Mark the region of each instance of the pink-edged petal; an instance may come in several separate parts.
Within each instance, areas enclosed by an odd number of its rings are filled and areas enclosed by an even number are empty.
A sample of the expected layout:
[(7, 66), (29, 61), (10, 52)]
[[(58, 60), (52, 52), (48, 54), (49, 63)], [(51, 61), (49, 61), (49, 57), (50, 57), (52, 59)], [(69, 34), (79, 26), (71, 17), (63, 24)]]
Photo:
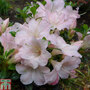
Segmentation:
[(77, 50), (82, 46), (83, 42), (84, 41), (78, 41), (70, 45), (76, 46), (77, 48)]
[(59, 79), (58, 73), (54, 70), (52, 70), (52, 71), (44, 75), (45, 79), (45, 83), (47, 83), (51, 85), (56, 85), (58, 83)]

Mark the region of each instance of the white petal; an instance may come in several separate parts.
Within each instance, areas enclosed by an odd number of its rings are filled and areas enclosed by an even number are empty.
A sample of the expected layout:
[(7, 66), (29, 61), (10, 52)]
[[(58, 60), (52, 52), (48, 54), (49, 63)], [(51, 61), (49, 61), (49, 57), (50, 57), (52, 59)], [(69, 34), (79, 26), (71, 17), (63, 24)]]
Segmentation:
[(62, 10), (64, 7), (64, 3), (65, 5), (64, 0), (55, 0), (53, 1), (54, 5), (53, 8), (58, 11)]
[(58, 74), (59, 74), (60, 77), (64, 79), (68, 78), (69, 74), (70, 73), (62, 70), (60, 70)]
[(43, 74), (40, 70), (35, 70), (33, 73), (33, 79), (35, 84), (40, 86), (43, 85), (44, 85), (45, 80)]
[(51, 70), (47, 67), (39, 67), (39, 70), (44, 73), (49, 73), (50, 71)]
[(21, 75), (20, 79), (23, 84), (26, 85), (31, 84), (33, 81), (32, 76), (32, 72), (29, 71), (25, 73), (26, 74)]
[(19, 74), (23, 74), (27, 72), (27, 68), (23, 65), (21, 64), (17, 64), (16, 66), (16, 70)]
[(74, 57), (72, 57), (66, 56), (62, 62), (64, 64), (62, 64), (64, 69), (67, 71), (71, 71), (79, 66), (80, 62), (81, 62), (80, 58)]

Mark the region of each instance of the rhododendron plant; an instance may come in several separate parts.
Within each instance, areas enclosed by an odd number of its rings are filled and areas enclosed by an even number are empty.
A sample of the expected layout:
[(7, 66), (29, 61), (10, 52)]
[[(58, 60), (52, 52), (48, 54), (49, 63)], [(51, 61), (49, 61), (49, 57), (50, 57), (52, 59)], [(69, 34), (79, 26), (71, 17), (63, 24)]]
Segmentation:
[[(72, 38), (73, 35), (74, 37), (75, 31), (73, 31), (77, 24), (77, 19), (81, 17), (80, 16), (78, 13), (78, 9), (76, 10), (72, 10), (74, 9), (70, 6), (66, 6), (65, 8), (65, 4), (64, 0), (45, 0), (46, 2), (46, 4), (44, 5), (39, 2), (38, 1), (39, 6), (36, 11), (37, 11), (35, 17), (30, 18), (26, 18), (29, 20), (23, 24), (17, 23), (11, 26), (8, 26), (9, 22), (9, 18), (4, 21), (0, 18), (0, 41), (2, 45), (4, 48), (4, 53), (6, 54), (8, 54), (6, 53), (13, 49), (16, 51), (12, 54), (10, 54), (9, 61), (8, 63), (14, 63), (16, 66), (16, 71), (21, 75), (20, 77), (20, 81), (25, 85), (31, 84), (33, 82), (37, 85), (43, 85), (47, 84), (52, 85), (56, 85), (59, 81), (60, 79), (64, 79), (69, 78), (70, 75), (72, 79), (73, 78), (77, 77), (74, 75), (76, 74), (75, 69), (79, 67), (79, 65), (81, 62), (80, 58), (82, 58), (82, 56), (79, 51), (79, 50), (82, 46), (87, 47), (89, 47), (90, 43), (90, 42), (86, 44), (83, 41), (88, 42), (90, 36), (85, 37), (84, 41), (80, 39), (74, 40)], [(61, 31), (65, 32), (64, 31), (68, 32), (68, 37), (66, 38), (65, 39), (64, 35), (61, 35)], [(58, 59), (58, 54), (61, 57), (59, 58)], [(69, 36), (69, 40), (65, 40), (68, 38)]]

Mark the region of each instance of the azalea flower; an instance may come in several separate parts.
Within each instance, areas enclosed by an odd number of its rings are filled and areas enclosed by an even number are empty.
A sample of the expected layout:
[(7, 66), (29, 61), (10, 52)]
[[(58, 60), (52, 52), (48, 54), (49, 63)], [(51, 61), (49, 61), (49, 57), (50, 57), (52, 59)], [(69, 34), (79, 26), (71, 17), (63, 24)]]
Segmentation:
[(1, 42), (4, 48), (4, 51), (9, 51), (11, 49), (16, 49), (17, 47), (17, 45), (15, 43), (15, 38), (9, 33), (13, 31), (16, 32), (17, 32), (19, 27), (19, 23), (16, 23), (12, 26), (7, 28), (5, 32), (3, 33), (2, 34), (0, 38), (0, 42)]
[(72, 7), (71, 6), (67, 6), (65, 9), (64, 4), (65, 6), (64, 0), (53, 0), (55, 1), (50, 0), (46, 0), (46, 5), (45, 6), (38, 2), (39, 6), (40, 6), (37, 10), (36, 18), (37, 18), (41, 17), (43, 21), (46, 21), (47, 22), (49, 27), (54, 29), (57, 28), (59, 30), (63, 30), (61, 29), (67, 28), (68, 29), (72, 27), (72, 23), (76, 23), (76, 19), (80, 17), (79, 13), (78, 15), (78, 9), (77, 11), (72, 9)]
[[(60, 12), (64, 7), (64, 3), (65, 5), (64, 0), (53, 0), (55, 1), (49, 0), (44, 0), (46, 1), (46, 5), (45, 6), (43, 5), (39, 2), (37, 3), (41, 6), (37, 9), (38, 14), (37, 12), (36, 17), (42, 17), (46, 16), (46, 11), (55, 12), (59, 12), (60, 14)], [(43, 12), (43, 13), (42, 14), (42, 12)]]
[(39, 39), (43, 39), (41, 38), (45, 37), (49, 35), (49, 31), (50, 31), (47, 26), (48, 25), (43, 22), (40, 21), (42, 20), (38, 20), (32, 19), (33, 20), (29, 20), (31, 21), (27, 23), (29, 24), (26, 24), (22, 25), (19, 32), (17, 32), (15, 39), (16, 44), (21, 45), (26, 44), (24, 43), (28, 41), (28, 38), (29, 40), (33, 38), (33, 37)]
[(32, 40), (21, 47), (18, 54), (23, 60), (22, 63), (25, 65), (33, 67), (34, 69), (38, 67), (39, 66), (44, 66), (48, 63), (48, 59), (52, 56), (51, 55), (46, 49), (48, 46), (48, 42), (43, 40), (38, 40), (34, 38)]
[(4, 51), (10, 51), (8, 50), (12, 49), (16, 48), (15, 41), (14, 43), (14, 38), (9, 32), (9, 30), (5, 31), (7, 32), (4, 32), (0, 38), (0, 40), (2, 44), (3, 48), (4, 46)]
[(72, 70), (76, 69), (79, 65), (81, 61), (80, 58), (76, 57), (73, 57), (67, 56), (60, 62), (59, 62), (52, 60), (51, 62), (53, 66), (56, 70), (58, 73), (60, 77), (66, 79), (64, 78), (68, 78), (69, 74), (70, 75)]
[(56, 47), (60, 49), (64, 55), (71, 56), (82, 57), (78, 52), (79, 49), (82, 45), (83, 41), (78, 41), (70, 45), (66, 43), (62, 37), (57, 37), (56, 42)]
[(32, 68), (24, 65), (22, 64), (17, 64), (16, 66), (16, 70), (20, 75), (21, 73), (20, 79), (23, 84), (26, 85), (30, 84), (34, 81), (35, 84), (40, 86), (41, 85), (47, 84), (45, 82), (44, 74), (51, 72), (49, 71), (51, 70), (47, 67), (39, 67), (35, 69)]

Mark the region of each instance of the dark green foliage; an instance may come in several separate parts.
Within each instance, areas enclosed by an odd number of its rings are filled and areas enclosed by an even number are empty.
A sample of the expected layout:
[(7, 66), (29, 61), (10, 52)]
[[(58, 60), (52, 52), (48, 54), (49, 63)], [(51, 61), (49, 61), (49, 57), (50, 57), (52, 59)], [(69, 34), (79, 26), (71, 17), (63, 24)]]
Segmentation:
[(71, 35), (71, 30), (65, 30), (67, 29), (60, 31), (60, 36), (63, 37), (65, 41), (66, 41), (69, 45), (72, 40), (74, 41), (77, 41), (78, 39), (78, 37), (76, 33), (72, 33)]
[(5, 0), (0, 0), (0, 16), (6, 15), (4, 16), (8, 15), (8, 12), (10, 8), (10, 4)]
[(82, 39), (88, 34), (86, 33), (90, 31), (90, 26), (89, 28), (87, 24), (83, 24), (80, 28), (77, 28), (73, 29), (77, 32), (80, 32), (83, 36), (83, 38)]
[(17, 8), (16, 12), (17, 10), (17, 14), (16, 17), (19, 18), (24, 19), (22, 20), (26, 21), (26, 18), (32, 15), (28, 14), (27, 14), (29, 7), (30, 6), (27, 6), (23, 8), (23, 10), (19, 8)]

